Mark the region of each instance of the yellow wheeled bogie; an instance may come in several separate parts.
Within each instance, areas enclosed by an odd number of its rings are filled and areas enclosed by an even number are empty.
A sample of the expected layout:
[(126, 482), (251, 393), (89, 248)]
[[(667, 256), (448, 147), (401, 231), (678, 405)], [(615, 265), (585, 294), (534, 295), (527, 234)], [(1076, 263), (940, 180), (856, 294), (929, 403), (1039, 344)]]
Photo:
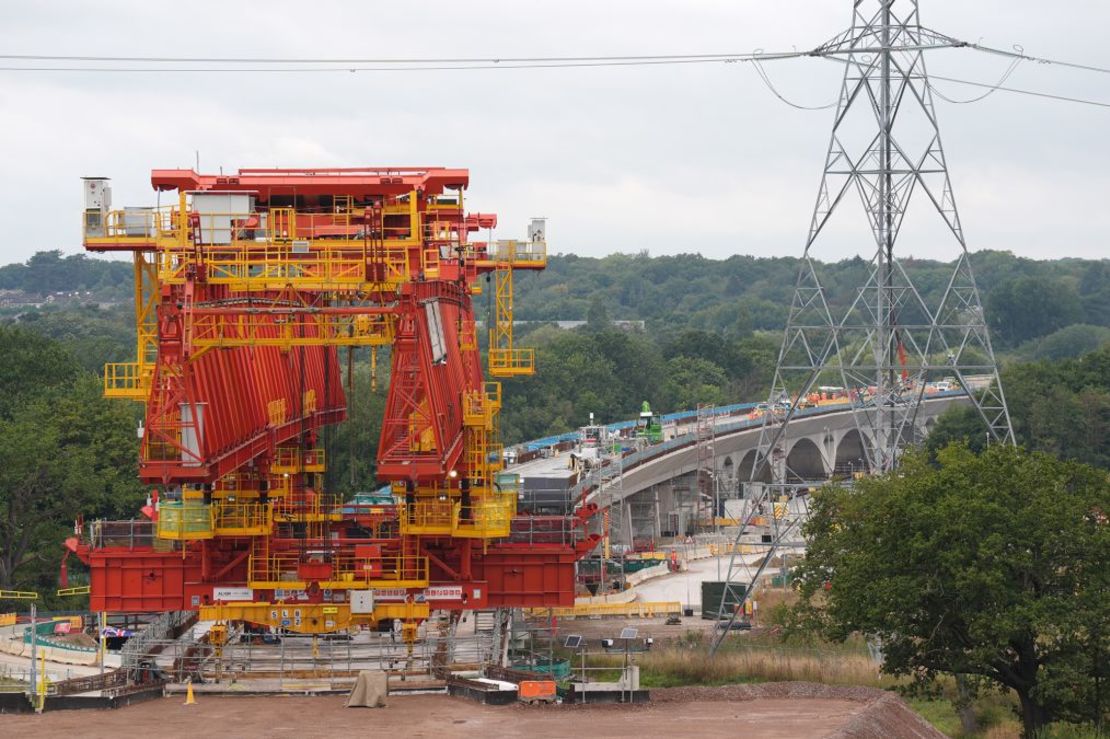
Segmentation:
[(348, 603), (324, 604), (233, 602), (225, 604), (200, 607), (199, 619), (221, 622), (244, 621), (301, 634), (327, 634), (346, 630), (356, 626), (373, 626), (383, 620), (401, 619), (404, 623), (402, 634), (407, 641), (410, 636), (407, 630), (411, 624), (411, 638), (415, 641), (415, 631), (417, 623), (428, 618), (430, 611), (428, 603), (403, 602), (375, 604), (372, 613), (353, 614)]

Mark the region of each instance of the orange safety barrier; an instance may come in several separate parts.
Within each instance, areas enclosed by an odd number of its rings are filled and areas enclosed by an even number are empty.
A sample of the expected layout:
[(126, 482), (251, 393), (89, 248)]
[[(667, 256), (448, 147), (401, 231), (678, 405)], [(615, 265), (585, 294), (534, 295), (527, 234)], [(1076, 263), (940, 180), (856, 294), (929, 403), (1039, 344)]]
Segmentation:
[(539, 701), (554, 702), (556, 697), (556, 685), (554, 681), (545, 681), (536, 680), (534, 681), (522, 681), (519, 685), (519, 700), (527, 702), (535, 702)]

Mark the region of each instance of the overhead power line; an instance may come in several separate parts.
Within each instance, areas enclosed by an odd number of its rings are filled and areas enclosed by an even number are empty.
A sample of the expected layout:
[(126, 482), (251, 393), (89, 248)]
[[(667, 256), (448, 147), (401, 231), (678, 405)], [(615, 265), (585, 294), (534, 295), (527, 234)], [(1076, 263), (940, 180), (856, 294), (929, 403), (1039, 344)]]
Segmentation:
[[(1015, 59), (995, 84), (936, 75), (929, 72), (927, 78), (929, 87), (937, 96), (950, 103), (963, 104), (978, 102), (998, 91), (1104, 108), (1110, 108), (1110, 102), (1100, 101), (1077, 97), (1004, 86), (1021, 61), (1042, 61), (1037, 57), (1025, 56), (1021, 51), (1005, 52), (998, 50), (989, 50)], [(943, 94), (931, 83), (935, 80), (947, 82), (986, 89), (988, 93), (969, 100), (955, 100)], [(1101, 71), (1099, 67), (1089, 67), (1051, 60), (1041, 62)], [(830, 60), (843, 64), (849, 63), (847, 60), (835, 57), (824, 57)], [(970, 48), (981, 51), (986, 50), (975, 45), (963, 44), (960, 48)]]
[[(823, 110), (834, 107), (836, 103), (814, 106), (794, 103), (781, 94), (762, 66), (763, 62), (810, 57), (832, 59), (843, 63), (845, 55), (877, 52), (881, 49), (844, 48), (781, 52), (758, 51), (743, 53), (568, 56), (530, 57), (296, 58), (262, 57), (192, 57), (0, 54), (0, 72), (141, 73), (218, 73), (223, 74), (246, 73), (359, 73), (554, 69), (744, 63), (752, 62), (758, 75), (774, 96), (788, 105), (803, 110)], [(1008, 50), (959, 41), (900, 48), (900, 51), (927, 51), (945, 48), (968, 48), (984, 53), (1011, 58), (1013, 62), (996, 84), (932, 75), (930, 79), (986, 89), (988, 93), (968, 100), (955, 100), (932, 87), (934, 93), (948, 102), (962, 104), (977, 102), (999, 91), (1098, 107), (1110, 107), (1108, 102), (1003, 86), (1022, 61), (1110, 74), (1110, 68), (1029, 55), (1020, 45)], [(125, 66), (142, 64), (171, 66)]]
[(830, 103), (813, 106), (796, 103), (786, 98), (774, 85), (759, 59), (752, 60), (753, 66), (762, 81), (768, 89), (774, 96), (787, 105), (796, 109), (810, 111), (814, 111), (831, 109), (837, 105), (836, 99)]
[[(362, 72), (379, 73), (442, 71), (504, 70), (519, 69), (552, 69), (706, 64), (744, 63), (754, 61), (754, 56), (713, 59), (684, 59), (648, 61), (607, 61), (587, 62), (456, 65), (366, 67), (270, 67), (252, 68), (239, 67), (231, 68), (201, 67), (194, 68), (180, 67), (56, 67), (0, 66), (0, 71), (67, 72), (122, 73), (356, 73)], [(778, 56), (773, 58), (780, 59), (800, 57), (806, 54), (799, 54), (791, 56)]]
[(985, 46), (978, 44), (968, 44), (967, 46), (980, 52), (1034, 62), (1040, 64), (1064, 67), (1106, 74), (1110, 74), (1110, 68), (1065, 61), (1044, 57), (1039, 57), (1025, 54), (1023, 48), (1016, 45), (1012, 51)]
[(696, 59), (715, 60), (751, 56), (751, 53), (724, 53), (704, 54), (611, 55), (531, 57), (458, 57), (364, 58), (226, 57), (169, 57), (62, 55), (36, 55), (0, 54), (0, 58), (15, 61), (111, 62), (132, 63), (213, 64), (367, 64), (382, 65), (405, 64), (423, 65), (428, 64), (477, 64), (609, 61), (647, 61)]
[[(776, 60), (809, 56), (809, 52), (792, 51), (768, 53), (756, 52), (731, 54), (608, 56), (580, 57), (482, 58), (332, 59), (220, 58), (51, 56), (45, 55), (0, 55), (0, 59), (16, 63), (0, 66), (1, 71), (128, 73), (284, 73), (439, 71), (497, 69), (526, 69), (730, 63), (751, 61), (755, 59)], [(233, 65), (224, 66), (99, 66), (106, 63), (132, 65), (150, 64)], [(49, 64), (28, 65), (21, 62), (65, 62), (65, 65)], [(262, 64), (267, 66), (244, 67), (239, 64)], [(80, 62), (94, 62), (95, 66)]]
[(970, 104), (979, 102), (983, 100), (997, 92), (1016, 70), (1023, 60), (1021, 59), (1013, 59), (998, 81), (988, 90), (982, 94), (972, 98), (964, 100), (955, 99), (944, 94), (929, 82), (928, 85), (930, 90), (936, 95), (947, 102), (955, 104)]
[(1006, 87), (996, 84), (977, 82), (929, 74), (929, 79), (1006, 92), (1055, 100), (1099, 107), (1110, 108), (1110, 102), (1099, 101), (1030, 90)]

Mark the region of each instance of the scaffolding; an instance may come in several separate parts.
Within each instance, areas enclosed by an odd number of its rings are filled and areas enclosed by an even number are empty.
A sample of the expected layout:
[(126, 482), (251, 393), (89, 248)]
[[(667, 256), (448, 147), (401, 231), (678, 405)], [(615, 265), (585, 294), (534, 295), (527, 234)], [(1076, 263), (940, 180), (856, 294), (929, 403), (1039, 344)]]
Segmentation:
[(721, 513), (717, 510), (719, 487), (715, 445), (716, 437), (716, 421), (713, 405), (703, 403), (696, 406), (695, 436), (696, 464), (695, 477), (695, 485), (698, 496), (696, 503), (697, 527), (703, 531), (713, 528), (715, 518)]

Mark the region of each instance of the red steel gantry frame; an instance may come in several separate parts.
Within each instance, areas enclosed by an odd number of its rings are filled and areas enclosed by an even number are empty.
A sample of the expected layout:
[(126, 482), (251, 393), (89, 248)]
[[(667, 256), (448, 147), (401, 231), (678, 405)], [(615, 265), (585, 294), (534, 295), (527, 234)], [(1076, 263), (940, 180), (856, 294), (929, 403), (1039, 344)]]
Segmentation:
[[(201, 175), (189, 170), (153, 170), (154, 190), (177, 194), (170, 206), (112, 210), (107, 179), (85, 179), (84, 244), (89, 251), (134, 254), (137, 360), (105, 367), (105, 394), (146, 403), (139, 477), (153, 487), (148, 523), (90, 521), (65, 546), (90, 567), (90, 608), (99, 611), (201, 610), (204, 618), (244, 620), (313, 634), (400, 617), (411, 627), (433, 609), (569, 606), (574, 599), (574, 564), (597, 540), (584, 532), (588, 510), (561, 522), (517, 517), (515, 478), (503, 474), (499, 436), (500, 384), (483, 379), (472, 298), (481, 292), (480, 276), (494, 273), (496, 311), (490, 330), (489, 373), (497, 378), (533, 373), (533, 352), (512, 346), (512, 271), (544, 269), (547, 254), (542, 221), (533, 221), (527, 241), (471, 242), (470, 233), (495, 227), (497, 216), (464, 212), (468, 170), (439, 168), (359, 169), (242, 169), (235, 175)], [(342, 502), (323, 490), (322, 428), (345, 419), (346, 407), (338, 347), (390, 347), (392, 366), (378, 453), (377, 478), (392, 484), (393, 504)]]

